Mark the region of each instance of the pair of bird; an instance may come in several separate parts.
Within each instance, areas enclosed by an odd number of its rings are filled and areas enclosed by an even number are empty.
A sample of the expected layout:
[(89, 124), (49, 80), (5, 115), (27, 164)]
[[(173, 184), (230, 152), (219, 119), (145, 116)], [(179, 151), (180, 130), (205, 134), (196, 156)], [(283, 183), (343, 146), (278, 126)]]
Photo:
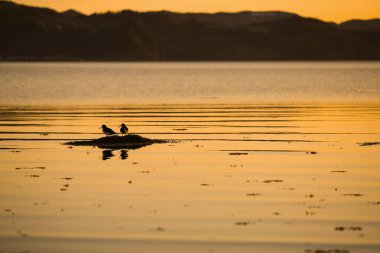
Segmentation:
[[(106, 136), (111, 135), (118, 134), (115, 132), (110, 128), (109, 128), (104, 124), (99, 128), (101, 128), (103, 132)], [(120, 133), (123, 135), (127, 133), (128, 133), (128, 128), (124, 123), (120, 125)]]

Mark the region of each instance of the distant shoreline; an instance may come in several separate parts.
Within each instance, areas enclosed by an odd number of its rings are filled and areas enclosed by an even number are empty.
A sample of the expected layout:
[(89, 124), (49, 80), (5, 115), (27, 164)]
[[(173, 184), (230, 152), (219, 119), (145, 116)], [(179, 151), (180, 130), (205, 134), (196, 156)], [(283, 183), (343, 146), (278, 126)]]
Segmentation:
[(114, 59), (106, 60), (93, 60), (61, 59), (30, 59), (26, 60), (20, 59), (0, 59), (0, 63), (221, 63), (225, 62), (236, 63), (242, 62), (240, 63), (259, 62), (257, 63), (264, 62), (380, 62), (380, 58), (378, 59), (348, 59), (344, 60), (340, 59), (281, 59), (275, 60), (277, 59), (271, 60), (112, 60)]
[(149, 12), (137, 12), (126, 10), (121, 12), (84, 15), (75, 11), (58, 12), (45, 8), (37, 8), (0, 1), (0, 8), (2, 39), (0, 43), (0, 61), (77, 61), (96, 62), (100, 61), (131, 62), (190, 62), (205, 61), (209, 62), (232, 61), (380, 61), (380, 19), (362, 20), (351, 20), (338, 24), (300, 16), (296, 14), (283, 12), (264, 12), (259, 15), (254, 15), (250, 12), (224, 13), (207, 14), (203, 13)]

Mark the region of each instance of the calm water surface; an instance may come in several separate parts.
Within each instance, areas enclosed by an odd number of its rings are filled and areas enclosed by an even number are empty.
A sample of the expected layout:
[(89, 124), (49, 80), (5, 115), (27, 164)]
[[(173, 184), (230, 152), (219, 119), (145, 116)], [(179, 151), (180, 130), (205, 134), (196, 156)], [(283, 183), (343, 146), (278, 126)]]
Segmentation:
[[(380, 145), (359, 146), (366, 142), (380, 142), (379, 63), (302, 63), (134, 64), (8, 64), (0, 64), (0, 90), (0, 252), (84, 252), (152, 252), (317, 252), (321, 250), (328, 252), (380, 252)], [(104, 123), (116, 130), (123, 121), (132, 133), (151, 138), (168, 139), (169, 143), (157, 144), (135, 150), (108, 150), (90, 147), (73, 147), (61, 145), (68, 140), (89, 139), (101, 137), (99, 126)]]
[(70, 104), (87, 103), (95, 104), (136, 103), (219, 103), (232, 102), (243, 103), (272, 102), (318, 102), (357, 101), (380, 100), (380, 62), (363, 62), (359, 63), (341, 62), (280, 62), (278, 63), (0, 63), (0, 103), (21, 103), (25, 104), (58, 103)]

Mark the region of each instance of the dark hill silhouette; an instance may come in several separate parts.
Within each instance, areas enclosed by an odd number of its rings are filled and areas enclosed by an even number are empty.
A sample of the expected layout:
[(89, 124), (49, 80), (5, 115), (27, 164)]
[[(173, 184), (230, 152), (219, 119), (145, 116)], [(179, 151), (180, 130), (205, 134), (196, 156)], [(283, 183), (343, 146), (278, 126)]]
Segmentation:
[(83, 14), (75, 10), (71, 9), (67, 10), (63, 12), (60, 13), (62, 14), (69, 18), (77, 18), (81, 16), (83, 16)]
[(344, 22), (339, 25), (339, 27), (345, 30), (352, 31), (358, 31), (373, 32), (375, 31), (380, 32), (380, 19), (373, 19), (369, 20), (352, 20)]
[[(0, 1), (0, 60), (62, 60), (115, 61), (214, 61), (237, 60), (380, 60), (380, 32), (369, 24), (370, 29), (359, 30), (352, 27), (349, 22), (339, 25), (283, 12), (248, 12), (207, 14), (201, 13), (145, 12), (141, 13), (127, 10), (115, 13), (85, 15), (73, 10), (60, 13), (46, 8), (35, 8), (4, 1)], [(371, 21), (360, 21), (364, 24)]]
[(282, 12), (256, 12), (244, 11), (246, 12), (230, 13), (225, 13), (221, 12), (213, 14), (199, 13), (192, 13), (180, 14), (177, 16), (183, 16), (187, 18), (195, 18), (200, 22), (209, 26), (213, 26), (229, 28), (243, 28), (255, 23), (269, 22), (288, 18), (298, 16), (290, 13)]

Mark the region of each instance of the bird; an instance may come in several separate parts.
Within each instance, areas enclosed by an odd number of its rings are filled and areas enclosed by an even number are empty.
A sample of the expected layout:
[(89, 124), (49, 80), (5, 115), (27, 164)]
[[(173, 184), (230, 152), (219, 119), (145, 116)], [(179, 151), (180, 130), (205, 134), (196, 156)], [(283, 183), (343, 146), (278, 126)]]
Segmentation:
[(105, 125), (104, 124), (99, 128), (101, 128), (103, 132), (106, 136), (111, 135), (117, 134), (113, 131), (113, 130), (109, 128)]
[(123, 122), (120, 127), (122, 127), (120, 129), (120, 133), (123, 135), (127, 133), (128, 133), (128, 128)]

